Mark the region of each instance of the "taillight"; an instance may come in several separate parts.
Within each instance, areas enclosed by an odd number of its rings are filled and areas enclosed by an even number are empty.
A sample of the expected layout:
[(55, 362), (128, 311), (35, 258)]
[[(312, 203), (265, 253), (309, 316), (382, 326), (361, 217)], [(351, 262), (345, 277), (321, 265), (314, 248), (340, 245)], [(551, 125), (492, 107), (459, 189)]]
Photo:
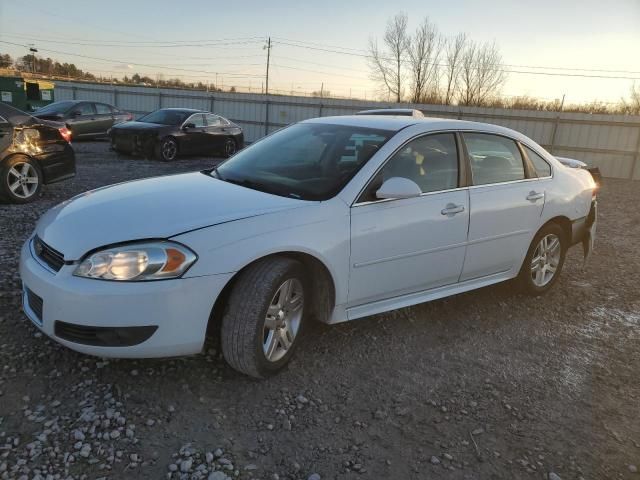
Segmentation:
[(64, 127), (59, 128), (60, 135), (64, 138), (63, 139), (69, 143), (71, 142), (72, 134), (71, 130), (69, 129), (66, 126)]

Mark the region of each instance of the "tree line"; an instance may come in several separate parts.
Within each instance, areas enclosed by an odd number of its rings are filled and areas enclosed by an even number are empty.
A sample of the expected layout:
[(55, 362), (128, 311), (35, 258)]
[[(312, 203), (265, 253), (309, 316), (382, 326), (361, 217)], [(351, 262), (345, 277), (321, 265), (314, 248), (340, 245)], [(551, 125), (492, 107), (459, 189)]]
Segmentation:
[(375, 37), (369, 40), (369, 61), (372, 79), (376, 81), (382, 90), (399, 102), (406, 100), (416, 103), (427, 103), (473, 105), (482, 105), (498, 95), (508, 76), (501, 67), (502, 59), (499, 49), (495, 43), (478, 43), (462, 33), (452, 37), (446, 37), (440, 34), (436, 26), (426, 17), (413, 32), (409, 31), (407, 13), (400, 13), (388, 20), (384, 34), (380, 42)]
[(426, 16), (413, 32), (409, 30), (407, 13), (399, 13), (388, 20), (382, 39), (370, 38), (368, 48), (368, 59), (372, 79), (379, 85), (382, 96), (399, 103), (405, 101), (422, 104), (451, 104), (537, 110), (560, 110), (579, 112), (640, 114), (640, 86), (633, 85), (628, 98), (623, 98), (616, 106), (597, 101), (585, 104), (561, 106), (559, 101), (544, 101), (525, 96), (506, 99), (499, 94), (507, 79), (507, 73), (502, 67), (502, 57), (498, 46), (493, 42), (478, 43), (463, 33), (451, 37), (443, 36)]

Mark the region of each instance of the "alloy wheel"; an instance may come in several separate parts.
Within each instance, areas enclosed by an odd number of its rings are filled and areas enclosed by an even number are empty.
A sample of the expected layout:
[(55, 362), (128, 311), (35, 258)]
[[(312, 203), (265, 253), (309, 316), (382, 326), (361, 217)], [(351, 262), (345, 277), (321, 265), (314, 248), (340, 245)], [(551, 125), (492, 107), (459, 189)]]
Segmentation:
[(12, 194), (21, 199), (28, 199), (36, 193), (40, 181), (38, 172), (34, 166), (26, 162), (20, 162), (15, 164), (10, 168), (6, 179), (8, 187)]
[(233, 155), (236, 151), (236, 146), (235, 142), (231, 139), (228, 139), (225, 143), (225, 154), (227, 157)]
[(163, 143), (161, 148), (163, 159), (168, 160), (172, 160), (176, 157), (177, 151), (177, 146), (174, 140), (165, 140)]
[(531, 277), (534, 284), (538, 287), (545, 287), (555, 276), (560, 263), (561, 255), (562, 251), (560, 239), (556, 234), (548, 234), (542, 238), (536, 247), (531, 262)]
[(266, 359), (271, 362), (276, 362), (285, 356), (293, 344), (300, 329), (304, 304), (304, 295), (302, 283), (296, 277), (287, 280), (279, 287), (269, 305), (265, 319), (263, 330), (263, 351)]

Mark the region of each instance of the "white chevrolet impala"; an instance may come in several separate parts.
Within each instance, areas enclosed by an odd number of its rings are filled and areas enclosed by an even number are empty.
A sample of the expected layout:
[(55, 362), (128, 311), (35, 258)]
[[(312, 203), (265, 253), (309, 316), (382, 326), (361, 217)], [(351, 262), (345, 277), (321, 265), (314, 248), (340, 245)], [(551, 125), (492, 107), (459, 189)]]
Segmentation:
[(202, 350), (208, 327), (220, 329), (221, 348), (229, 365), (250, 376), (264, 377), (283, 367), (289, 360), (307, 323), (314, 318), (327, 323), (343, 322), (515, 279), (526, 292), (542, 295), (558, 280), (568, 247), (581, 242), (587, 254), (592, 247), (596, 218), (596, 184), (586, 169), (567, 167), (526, 136), (495, 125), (439, 119), (363, 115), (314, 119), (295, 124), (270, 135), (211, 170), (127, 182), (84, 193), (47, 211), (22, 249), (20, 266), (25, 314), (47, 335), (73, 350), (104, 357), (154, 357), (193, 354)]

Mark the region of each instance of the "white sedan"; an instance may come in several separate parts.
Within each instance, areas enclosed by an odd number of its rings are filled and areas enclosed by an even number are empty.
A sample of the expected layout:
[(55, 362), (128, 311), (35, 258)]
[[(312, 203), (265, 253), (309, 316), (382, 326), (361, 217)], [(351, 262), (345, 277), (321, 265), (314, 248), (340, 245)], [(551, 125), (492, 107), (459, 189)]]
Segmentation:
[(270, 135), (211, 170), (126, 182), (81, 194), (47, 211), (21, 250), (24, 312), (45, 334), (71, 349), (103, 357), (161, 357), (200, 353), (208, 328), (220, 328), (221, 348), (229, 365), (250, 376), (265, 377), (286, 365), (307, 323), (313, 318), (333, 324), (452, 295), (512, 279), (533, 295), (545, 293), (558, 280), (568, 247), (581, 242), (587, 254), (592, 245), (596, 219), (596, 185), (587, 170), (565, 166), (525, 135), (494, 125), (439, 119), (363, 115), (314, 119), (295, 124)]

